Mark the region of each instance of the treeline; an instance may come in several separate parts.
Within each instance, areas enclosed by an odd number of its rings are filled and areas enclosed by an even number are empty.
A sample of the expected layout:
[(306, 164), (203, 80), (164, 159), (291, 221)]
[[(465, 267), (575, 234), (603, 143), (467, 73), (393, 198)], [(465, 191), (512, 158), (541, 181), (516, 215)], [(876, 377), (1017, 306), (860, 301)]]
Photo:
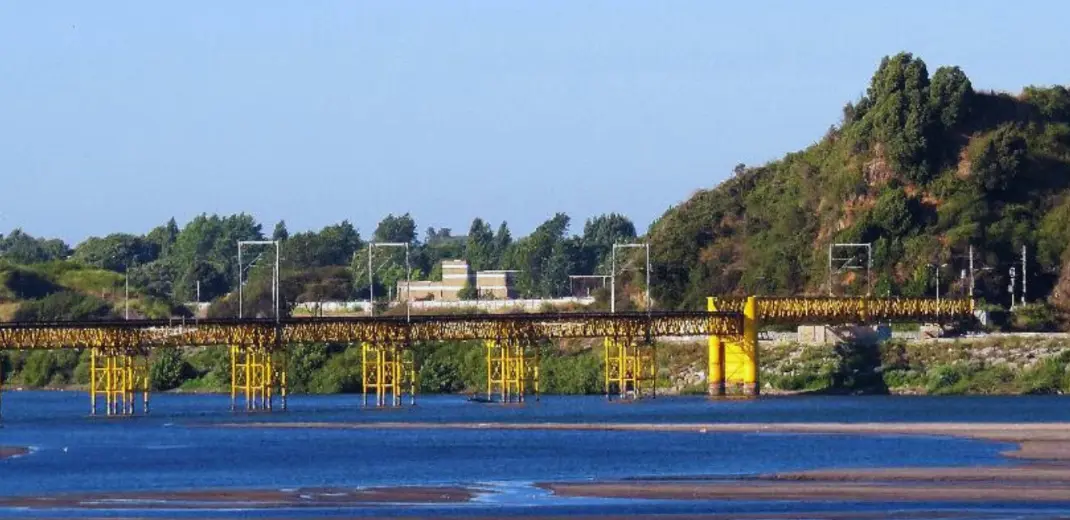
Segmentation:
[[(312, 344), (296, 346), (289, 351), (286, 359), (289, 388), (291, 392), (324, 394), (361, 392), (362, 386), (362, 357), (359, 345)], [(418, 391), (424, 393), (486, 392), (487, 366), (484, 346), (478, 342), (453, 342), (415, 345)], [(173, 390), (223, 392), (229, 389), (231, 370), (227, 347), (203, 347), (187, 349), (164, 348), (154, 350), (148, 362), (151, 388), (155, 391)], [(36, 350), (19, 352), (0, 352), (0, 371), (5, 385), (35, 388), (59, 388), (89, 384), (89, 350)], [(555, 348), (544, 348), (540, 361), (541, 392), (557, 394), (596, 394), (603, 390), (601, 352), (591, 349), (568, 353)]]
[[(408, 244), (413, 280), (439, 279), (442, 259), (466, 259), (475, 270), (517, 269), (517, 290), (523, 297), (551, 297), (569, 293), (569, 275), (605, 273), (612, 244), (636, 239), (634, 223), (620, 214), (606, 214), (586, 221), (581, 234), (569, 235), (570, 217), (559, 212), (525, 237), (514, 239), (505, 221), (495, 228), (481, 218), (474, 219), (466, 235), (455, 235), (450, 228), (428, 228), (421, 240), (414, 220), (409, 214), (388, 216), (380, 221), (370, 236), (364, 238), (348, 220), (313, 231), (290, 234), (284, 221), (276, 224), (269, 235), (251, 215), (200, 215), (181, 228), (173, 219), (143, 235), (120, 233), (87, 239), (72, 249), (61, 241), (35, 238), (18, 229), (0, 239), (0, 281), (9, 286), (35, 272), (69, 270), (79, 266), (128, 275), (132, 291), (139, 296), (167, 302), (218, 301), (211, 312), (216, 316), (237, 315), (234, 293), (238, 282), (237, 241), (276, 240), (280, 241), (281, 286), (285, 309), (300, 301), (348, 300), (368, 298), (368, 241)], [(103, 316), (99, 306), (104, 300), (67, 293), (53, 283), (53, 277), (42, 275), (9, 292), (9, 299), (46, 300), (35, 304), (46, 308), (20, 313), (20, 318), (65, 319)], [(254, 246), (244, 250), (243, 271), (250, 314), (270, 314), (269, 278), (276, 259), (271, 246)], [(375, 248), (372, 254), (376, 298), (385, 300), (406, 275), (404, 252), (399, 248)], [(91, 312), (66, 312), (71, 305)]]

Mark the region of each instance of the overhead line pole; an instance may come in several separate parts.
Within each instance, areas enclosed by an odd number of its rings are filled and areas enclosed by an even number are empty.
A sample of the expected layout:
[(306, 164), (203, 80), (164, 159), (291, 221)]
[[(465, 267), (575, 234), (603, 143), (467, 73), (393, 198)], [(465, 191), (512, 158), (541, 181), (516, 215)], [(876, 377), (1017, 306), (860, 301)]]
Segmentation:
[(646, 311), (649, 313), (651, 309), (650, 286), (650, 262), (649, 243), (645, 242), (618, 244), (613, 244), (611, 258), (611, 273), (610, 277), (611, 287), (611, 313), (615, 313), (615, 285), (616, 269), (616, 253), (618, 248), (645, 248), (646, 252), (645, 261), (646, 286), (645, 295), (645, 303)]
[(280, 260), (279, 241), (257, 240), (238, 240), (238, 287), (239, 309), (239, 320), (244, 317), (243, 285), (244, 273), (244, 269), (242, 257), (242, 246), (267, 245), (271, 245), (275, 247), (275, 263), (273, 267), (271, 287), (272, 289), (272, 305), (276, 322), (280, 322), (280, 302), (281, 298), (279, 285), (280, 279)]
[(374, 316), (374, 269), (372, 261), (373, 252), (375, 247), (389, 247), (404, 248), (405, 254), (406, 280), (406, 321), (411, 322), (411, 273), (410, 250), (410, 244), (402, 242), (369, 242), (368, 254), (369, 260), (369, 296), (370, 314)]

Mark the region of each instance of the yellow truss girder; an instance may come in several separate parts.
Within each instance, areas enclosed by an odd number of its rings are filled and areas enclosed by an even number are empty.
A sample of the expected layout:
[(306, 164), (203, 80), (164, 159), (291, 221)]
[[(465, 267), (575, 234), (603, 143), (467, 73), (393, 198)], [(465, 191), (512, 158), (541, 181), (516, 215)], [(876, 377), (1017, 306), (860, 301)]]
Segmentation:
[[(757, 297), (757, 315), (762, 324), (825, 325), (860, 324), (895, 321), (937, 322), (968, 318), (973, 315), (973, 302), (969, 299), (889, 298), (781, 297)], [(742, 313), (747, 298), (713, 298), (714, 304), (718, 312)]]
[(405, 343), (446, 340), (482, 340), (503, 338), (523, 340), (612, 337), (641, 337), (727, 335), (741, 333), (742, 325), (739, 316), (731, 313), (668, 312), (664, 313), (585, 313), (498, 315), (462, 315), (416, 316), (409, 323), (403, 318), (293, 318), (280, 323), (261, 321), (228, 321), (173, 324), (167, 322), (143, 320), (102, 323), (0, 323), (0, 349), (118, 348), (146, 350), (163, 346), (249, 345), (272, 346), (286, 344), (329, 343)]

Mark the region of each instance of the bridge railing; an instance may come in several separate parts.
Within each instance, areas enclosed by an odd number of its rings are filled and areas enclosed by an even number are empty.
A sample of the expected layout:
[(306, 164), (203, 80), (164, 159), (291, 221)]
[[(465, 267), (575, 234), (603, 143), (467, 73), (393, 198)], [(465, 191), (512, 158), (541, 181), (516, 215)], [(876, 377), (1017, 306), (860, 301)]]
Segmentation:
[(269, 346), (321, 342), (358, 343), (362, 342), (405, 343), (442, 340), (551, 339), (579, 338), (737, 335), (742, 333), (742, 318), (738, 313), (676, 311), (643, 313), (581, 313), (413, 316), (411, 320), (395, 317), (299, 318), (276, 322), (272, 320), (208, 320), (192, 323), (177, 324), (156, 320), (139, 320), (104, 322), (0, 323), (0, 349), (44, 349), (73, 348), (148, 349), (161, 346), (249, 345)]
[[(929, 322), (940, 322), (971, 318), (973, 314), (973, 303), (968, 299), (888, 298), (785, 297), (758, 297), (756, 301), (758, 318), (762, 324), (823, 325), (856, 324), (867, 324), (892, 321)], [(743, 312), (746, 298), (714, 298), (714, 304), (719, 312)]]

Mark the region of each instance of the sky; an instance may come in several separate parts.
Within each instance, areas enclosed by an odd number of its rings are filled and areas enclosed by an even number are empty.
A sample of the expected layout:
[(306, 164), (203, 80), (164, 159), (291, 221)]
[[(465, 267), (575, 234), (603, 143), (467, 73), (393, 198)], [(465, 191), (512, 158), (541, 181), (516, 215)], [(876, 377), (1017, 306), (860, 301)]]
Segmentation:
[(641, 231), (673, 205), (724, 180), (737, 163), (757, 165), (810, 145), (838, 122), (844, 104), (861, 96), (881, 57), (906, 50), (925, 60), (931, 72), (941, 65), (961, 65), (976, 88), (1017, 92), (1023, 85), (1067, 83), (1070, 2), (920, 1), (875, 2), (546, 0), (502, 1), (210, 0), (174, 2), (5, 1), (0, 7), (0, 231), (16, 228), (76, 244), (89, 236), (120, 232), (143, 233), (173, 217), (181, 224), (201, 213), (252, 213), (268, 232), (282, 218), (293, 233), (349, 219), (366, 237), (385, 214), (412, 213), (420, 229), (448, 227), (464, 235), (474, 217), (508, 222), (515, 236), (525, 234), (557, 211), (570, 214), (574, 234), (588, 217), (613, 211), (629, 216)]

